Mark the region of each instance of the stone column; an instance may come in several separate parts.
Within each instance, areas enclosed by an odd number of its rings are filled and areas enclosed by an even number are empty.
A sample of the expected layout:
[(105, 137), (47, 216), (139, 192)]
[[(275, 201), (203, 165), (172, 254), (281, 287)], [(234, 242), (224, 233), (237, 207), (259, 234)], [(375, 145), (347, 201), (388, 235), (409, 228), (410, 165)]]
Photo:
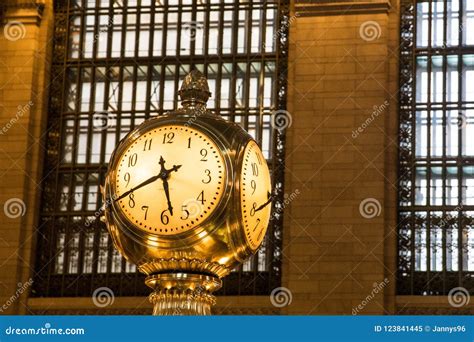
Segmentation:
[(284, 312), (291, 314), (380, 314), (393, 312), (396, 266), (395, 262), (396, 190), (398, 70), (398, 4), (387, 0), (357, 1), (295, 0), (289, 21), (290, 31), (288, 110), (292, 118), (292, 125), (288, 130), (286, 150), (286, 192), (288, 203), (285, 213), (283, 248), (284, 262), (283, 286), (291, 292), (292, 302)]
[(33, 250), (39, 207), (41, 180), (43, 171), (42, 158), (44, 154), (43, 143), (46, 133), (47, 105), (50, 63), (52, 47), (53, 0), (5, 0), (0, 5), (1, 23), (0, 34), (0, 210), (0, 314), (18, 314), (27, 313), (26, 300), (30, 292), (34, 270), (33, 266), (34, 260)]

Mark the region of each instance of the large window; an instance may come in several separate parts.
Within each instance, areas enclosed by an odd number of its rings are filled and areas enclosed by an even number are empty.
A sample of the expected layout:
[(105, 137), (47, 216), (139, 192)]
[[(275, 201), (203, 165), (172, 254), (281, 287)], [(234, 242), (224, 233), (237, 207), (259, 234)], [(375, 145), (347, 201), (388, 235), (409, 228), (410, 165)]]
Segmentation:
[(474, 294), (474, 0), (442, 0), (422, 1), (402, 0), (400, 79), (401, 88), (400, 103), (400, 146), (399, 237), (398, 294), (431, 295), (447, 294), (454, 287), (463, 287)]
[[(38, 231), (35, 286), (33, 296), (89, 296), (98, 286), (108, 286), (118, 295), (147, 295), (149, 291), (144, 284), (144, 276), (137, 272), (135, 265), (128, 264), (114, 248), (104, 225), (96, 216), (102, 205), (100, 191), (109, 158), (118, 141), (128, 132), (146, 119), (177, 107), (177, 91), (184, 76), (193, 68), (197, 68), (207, 76), (212, 94), (208, 107), (218, 112), (227, 119), (239, 123), (255, 137), (272, 167), (276, 200), (273, 207), (281, 206), (283, 191), (284, 132), (271, 129), (271, 113), (285, 108), (288, 4), (282, 1), (188, 0), (60, 0), (55, 2), (55, 26), (53, 62), (51, 80), (48, 133), (41, 216)], [(220, 294), (266, 294), (280, 283), (282, 215), (276, 209), (263, 247), (255, 257), (227, 277)]]

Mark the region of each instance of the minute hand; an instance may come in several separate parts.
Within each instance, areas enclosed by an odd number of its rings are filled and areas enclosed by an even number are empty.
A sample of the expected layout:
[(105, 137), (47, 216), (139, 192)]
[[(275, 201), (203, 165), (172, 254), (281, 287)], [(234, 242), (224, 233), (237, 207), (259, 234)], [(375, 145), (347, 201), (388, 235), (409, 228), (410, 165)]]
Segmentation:
[(117, 201), (127, 196), (131, 193), (141, 188), (142, 187), (147, 185), (161, 178), (161, 174), (159, 174), (157, 175), (152, 177), (139, 184), (133, 188), (127, 191), (118, 197), (115, 201)]
[(269, 204), (271, 203), (273, 199), (273, 195), (271, 195), (268, 191), (268, 200), (264, 203), (255, 209), (255, 213), (256, 212), (263, 209), (264, 208)]
[(173, 208), (171, 203), (169, 189), (169, 185), (166, 177), (162, 179), (163, 183), (163, 187), (165, 192), (166, 200), (167, 198), (168, 209), (171, 215), (173, 215)]

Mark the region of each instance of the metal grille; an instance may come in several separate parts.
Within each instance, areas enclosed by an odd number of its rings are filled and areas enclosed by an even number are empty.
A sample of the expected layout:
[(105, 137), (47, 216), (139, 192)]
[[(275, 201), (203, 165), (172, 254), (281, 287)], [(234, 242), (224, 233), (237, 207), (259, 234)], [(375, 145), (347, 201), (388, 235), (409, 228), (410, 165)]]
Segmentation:
[(469, 0), (442, 0), (422, 1), (404, 0), (401, 5), (400, 104), (400, 131), (398, 265), (398, 293), (416, 295), (442, 295), (457, 287), (463, 287), (474, 294), (474, 2)]
[(193, 68), (197, 68), (207, 76), (212, 94), (208, 107), (218, 112), (227, 119), (238, 123), (251, 133), (261, 145), (272, 169), (276, 199), (270, 227), (263, 247), (256, 256), (226, 278), (220, 295), (252, 295), (267, 294), (280, 283), (281, 255), (282, 204), (283, 194), (284, 132), (271, 129), (271, 113), (285, 108), (288, 40), (288, 3), (283, 1), (187, 0), (64, 0), (55, 2), (55, 29), (47, 146), (41, 216), (38, 235), (34, 296), (89, 296), (97, 287), (108, 286), (119, 296), (147, 295), (149, 291), (143, 283), (144, 278), (133, 265), (127, 263), (114, 248), (104, 225), (97, 218), (101, 202), (99, 187), (104, 181), (106, 165), (115, 146), (124, 135), (147, 118), (176, 108), (178, 88), (183, 77)]

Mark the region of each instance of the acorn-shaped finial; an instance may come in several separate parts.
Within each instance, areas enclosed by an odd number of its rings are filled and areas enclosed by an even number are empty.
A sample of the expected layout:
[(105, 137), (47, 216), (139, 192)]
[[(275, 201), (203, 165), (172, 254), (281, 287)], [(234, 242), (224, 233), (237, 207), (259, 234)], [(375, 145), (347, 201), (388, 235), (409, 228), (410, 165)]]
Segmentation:
[(206, 105), (207, 101), (211, 95), (206, 77), (202, 73), (197, 70), (192, 70), (184, 79), (180, 89), (178, 93), (181, 99), (182, 106), (200, 104)]

